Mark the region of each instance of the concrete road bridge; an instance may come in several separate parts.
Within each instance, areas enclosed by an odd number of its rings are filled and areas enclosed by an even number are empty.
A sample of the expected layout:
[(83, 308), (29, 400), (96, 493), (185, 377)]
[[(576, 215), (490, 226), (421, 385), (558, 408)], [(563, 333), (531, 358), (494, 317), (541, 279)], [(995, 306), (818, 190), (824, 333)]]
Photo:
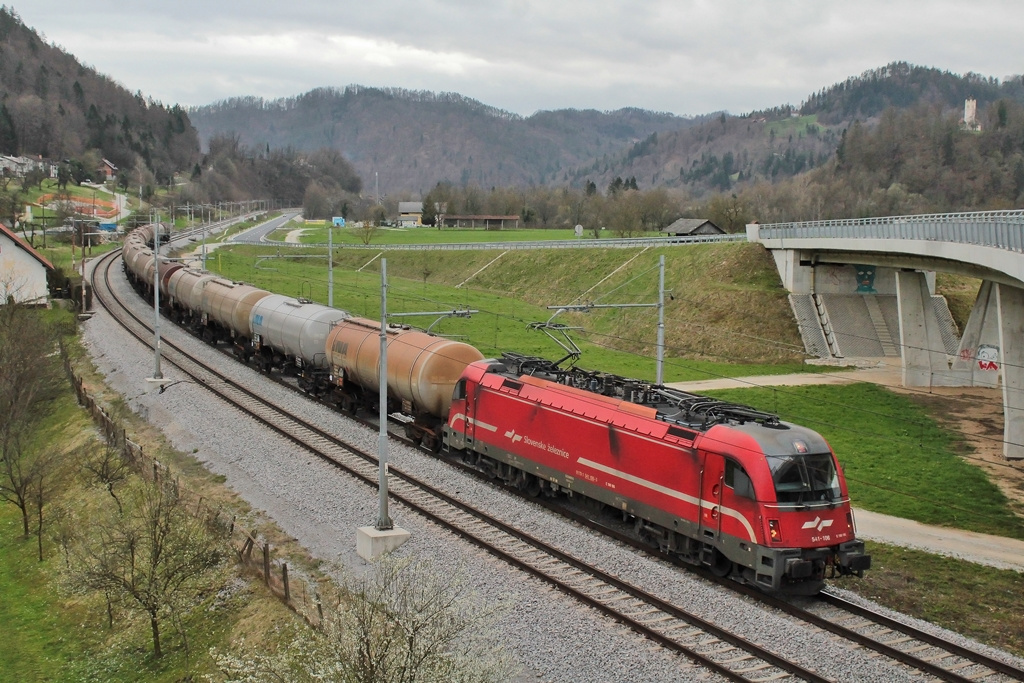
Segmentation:
[[(920, 215), (747, 226), (747, 240), (763, 244), (772, 253), (797, 318), (807, 350), (824, 358), (900, 356), (904, 386), (1002, 386), (1004, 417), (1004, 456), (1014, 460), (1024, 459), (1024, 210), (1004, 211)], [(958, 337), (944, 299), (934, 296), (935, 271), (974, 276), (983, 282), (963, 334)]]

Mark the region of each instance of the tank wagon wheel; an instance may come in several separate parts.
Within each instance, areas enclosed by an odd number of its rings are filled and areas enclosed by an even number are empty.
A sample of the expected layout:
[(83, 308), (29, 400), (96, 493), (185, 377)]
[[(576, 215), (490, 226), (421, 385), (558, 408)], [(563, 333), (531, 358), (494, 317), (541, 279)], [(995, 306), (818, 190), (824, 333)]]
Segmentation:
[(357, 404), (354, 398), (346, 394), (341, 397), (340, 405), (341, 411), (353, 417), (357, 414), (358, 410)]
[(433, 454), (439, 453), (441, 449), (442, 441), (439, 435), (433, 432), (424, 432), (421, 443), (423, 447)]
[(407, 423), (404, 428), (406, 438), (410, 440), (414, 445), (418, 446), (423, 442), (424, 436), (420, 430), (416, 428), (414, 424), (410, 423)]

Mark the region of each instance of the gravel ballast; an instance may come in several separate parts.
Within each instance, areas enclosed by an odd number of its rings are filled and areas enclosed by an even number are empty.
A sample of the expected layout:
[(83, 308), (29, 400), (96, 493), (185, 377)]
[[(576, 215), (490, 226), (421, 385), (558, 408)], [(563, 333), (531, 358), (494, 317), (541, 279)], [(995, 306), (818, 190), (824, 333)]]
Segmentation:
[[(153, 368), (153, 351), (128, 336), (104, 311), (100, 310), (83, 327), (83, 341), (110, 387), (125, 396), (130, 407), (163, 430), (176, 448), (192, 453), (253, 507), (262, 511), (317, 558), (341, 565), (356, 574), (367, 566), (355, 553), (355, 529), (377, 520), (377, 492), (251, 420), (192, 383), (175, 384), (161, 394), (144, 380)], [(495, 634), (524, 668), (519, 680), (581, 681), (672, 681), (719, 680), (716, 676), (666, 652), (635, 633), (498, 560), (393, 502), (390, 513), (396, 524), (412, 532), (411, 540), (395, 552), (425, 560), (440, 568), (460, 567), (476, 594), (509, 606)], [(778, 653), (835, 680), (882, 681), (919, 680), (910, 670), (849, 646), (773, 610), (702, 581), (688, 573), (639, 553), (454, 469), (420, 451), (394, 444), (389, 448), (392, 466), (425, 480), (558, 547)], [(253, 383), (260, 382), (277, 403), (300, 411), (311, 421), (366, 450), (376, 451), (377, 433), (260, 376), (168, 323), (161, 326), (164, 337), (216, 362), (221, 371)], [(144, 313), (147, 308), (119, 274), (114, 285)], [(164, 376), (174, 379), (179, 372), (165, 363)], [(930, 627), (948, 638), (948, 632)]]

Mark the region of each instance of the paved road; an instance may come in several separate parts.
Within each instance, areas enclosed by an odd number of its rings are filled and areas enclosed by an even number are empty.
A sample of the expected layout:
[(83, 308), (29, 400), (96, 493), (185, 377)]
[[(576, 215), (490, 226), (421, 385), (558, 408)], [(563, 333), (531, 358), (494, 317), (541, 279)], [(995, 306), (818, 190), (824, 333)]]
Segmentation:
[[(298, 211), (286, 211), (280, 216), (255, 226), (245, 231), (232, 235), (229, 239), (230, 242), (244, 243), (265, 243), (269, 241), (264, 238), (284, 225), (298, 214)], [(282, 243), (274, 242), (274, 244), (284, 244)]]
[(928, 526), (915, 521), (890, 516), (861, 509), (855, 509), (858, 537), (884, 543), (906, 547), (965, 560), (984, 565), (1024, 572), (1024, 541), (1002, 537), (942, 527)]
[[(858, 536), (873, 541), (917, 549), (936, 554), (953, 557), (993, 567), (1024, 572), (1024, 541), (949, 528), (925, 525), (915, 521), (881, 514), (861, 509), (855, 509)], [(889, 386), (901, 386), (901, 369), (899, 365), (878, 364), (845, 372), (805, 373), (672, 383), (667, 386), (697, 393), (708, 390), (762, 386), (792, 386), (816, 384), (841, 384), (864, 381)]]
[(689, 392), (698, 393), (711, 390), (768, 386), (794, 386), (824, 384), (846, 384), (860, 382), (871, 382), (885, 386), (901, 386), (902, 372), (900, 365), (871, 362), (864, 367), (853, 368), (847, 371), (829, 372), (811, 372), (780, 375), (770, 375), (704, 380), (670, 383), (667, 386)]

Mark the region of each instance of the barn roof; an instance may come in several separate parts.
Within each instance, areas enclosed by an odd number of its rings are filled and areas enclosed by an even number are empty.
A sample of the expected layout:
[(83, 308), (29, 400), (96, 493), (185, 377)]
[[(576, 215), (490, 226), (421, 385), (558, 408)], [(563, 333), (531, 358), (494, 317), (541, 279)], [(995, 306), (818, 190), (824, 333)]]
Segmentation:
[(679, 235), (688, 235), (693, 234), (707, 226), (713, 233), (724, 233), (725, 231), (711, 221), (706, 219), (680, 218), (662, 230), (664, 232)]

